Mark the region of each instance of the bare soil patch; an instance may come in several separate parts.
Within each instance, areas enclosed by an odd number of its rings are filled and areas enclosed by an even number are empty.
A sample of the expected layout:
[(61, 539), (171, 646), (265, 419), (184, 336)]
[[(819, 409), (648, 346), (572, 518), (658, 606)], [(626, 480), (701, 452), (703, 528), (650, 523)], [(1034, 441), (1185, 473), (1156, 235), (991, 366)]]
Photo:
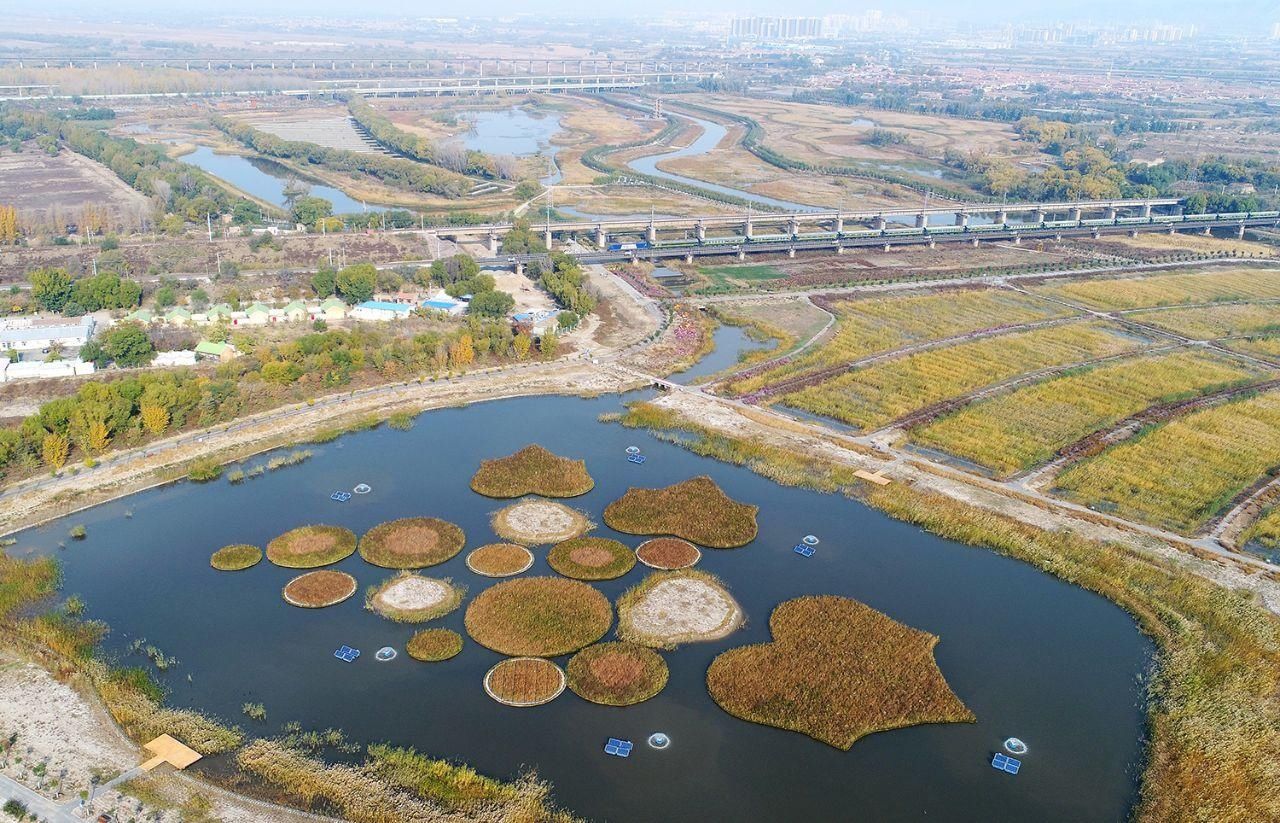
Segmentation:
[(697, 547), (687, 541), (677, 538), (664, 537), (651, 539), (641, 544), (636, 551), (637, 558), (647, 566), (661, 570), (678, 570), (691, 567), (697, 564), (701, 557), (701, 552)]
[(389, 521), (375, 526), (361, 539), (359, 549), (361, 556), (368, 562), (384, 568), (403, 569), (421, 568), (445, 562), (460, 552), (465, 544), (465, 533), (457, 525), (436, 518), (416, 517)]
[(675, 572), (655, 572), (635, 587), (627, 591), (618, 601), (619, 622), (618, 635), (624, 639), (642, 645), (660, 648), (673, 648), (682, 643), (719, 639), (728, 635), (742, 625), (744, 618), (743, 610), (716, 577), (699, 571), (686, 570)]
[(502, 661), (489, 670), (484, 679), (484, 689), (493, 699), (505, 705), (520, 707), (536, 706), (549, 702), (564, 691), (566, 683), (564, 672), (554, 663), (537, 657), (526, 657)]
[(366, 597), (366, 607), (387, 618), (401, 622), (422, 622), (444, 616), (460, 605), (464, 592), (447, 580), (426, 577), (407, 572), (403, 572), (370, 589)]
[(495, 533), (507, 540), (526, 545), (537, 545), (564, 541), (581, 535), (593, 527), (590, 521), (583, 513), (562, 504), (538, 499), (525, 499), (501, 510), (494, 515), (492, 525)]
[(504, 577), (516, 575), (528, 570), (534, 562), (534, 555), (526, 547), (511, 543), (494, 543), (476, 549), (466, 557), (466, 565), (472, 572), (489, 577)]
[(268, 544), (266, 554), (268, 560), (279, 566), (290, 568), (312, 568), (331, 564), (350, 556), (356, 549), (356, 535), (349, 530), (341, 527), (321, 525), (310, 525), (294, 529), (275, 538)]
[(667, 665), (660, 655), (646, 647), (624, 642), (611, 642), (591, 646), (577, 653), (569, 662), (566, 668), (569, 688), (576, 694), (589, 701), (605, 705), (620, 706), (632, 705), (649, 699), (659, 693), (666, 684), (669, 674)]
[(348, 599), (356, 592), (357, 583), (354, 577), (344, 572), (333, 570), (319, 570), (305, 573), (294, 578), (287, 583), (282, 592), (284, 600), (291, 605), (307, 608), (320, 608), (334, 605)]

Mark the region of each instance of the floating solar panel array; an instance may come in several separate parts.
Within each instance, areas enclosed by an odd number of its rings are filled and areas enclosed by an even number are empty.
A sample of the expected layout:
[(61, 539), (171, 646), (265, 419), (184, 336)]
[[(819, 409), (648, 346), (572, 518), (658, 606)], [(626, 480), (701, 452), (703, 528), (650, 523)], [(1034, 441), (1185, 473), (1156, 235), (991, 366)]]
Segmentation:
[(1014, 775), (1018, 774), (1021, 764), (1020, 760), (1013, 758), (1001, 753), (996, 753), (993, 758), (991, 764), (993, 768)]
[(339, 659), (349, 663), (354, 662), (361, 654), (360, 650), (348, 646), (344, 644), (334, 652), (334, 656)]
[(604, 747), (605, 753), (611, 755), (625, 758), (629, 757), (633, 747), (633, 742), (622, 740), (610, 737), (607, 741)]
[(812, 547), (801, 542), (793, 547), (794, 552), (804, 557), (812, 557), (815, 553), (816, 550)]
[(635, 464), (643, 464), (646, 460), (645, 456), (638, 454), (629, 454), (627, 460)]
[(331, 495), (331, 499), (338, 502), (346, 502), (351, 499), (353, 493), (345, 491), (334, 491)]

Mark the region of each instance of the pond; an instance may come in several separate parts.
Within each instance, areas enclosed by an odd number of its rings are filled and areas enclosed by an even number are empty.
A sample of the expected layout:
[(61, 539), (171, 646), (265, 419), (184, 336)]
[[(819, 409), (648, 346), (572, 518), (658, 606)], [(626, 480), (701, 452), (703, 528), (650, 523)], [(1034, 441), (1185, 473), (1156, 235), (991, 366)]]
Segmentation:
[(770, 348), (774, 345), (773, 341), (761, 341), (751, 338), (743, 327), (720, 323), (713, 332), (714, 349), (689, 368), (669, 376), (670, 381), (683, 384), (693, 382), (698, 378), (716, 374), (737, 364), (741, 357), (751, 352)]
[(309, 195), (330, 200), (335, 214), (362, 213), (368, 211), (384, 211), (387, 207), (362, 203), (336, 188), (318, 183), (312, 178), (307, 178), (272, 160), (231, 154), (221, 154), (206, 146), (197, 146), (195, 150), (178, 158), (184, 162), (197, 166), (212, 175), (261, 200), (283, 207), (286, 202), (284, 191), (287, 181), (294, 177), (310, 185)]
[[(160, 676), (174, 704), (202, 709), (265, 736), (294, 719), (309, 728), (341, 727), (355, 741), (386, 741), (473, 764), (481, 773), (512, 778), (530, 766), (553, 785), (556, 801), (585, 818), (637, 821), (922, 819), (1074, 821), (1124, 819), (1135, 798), (1143, 731), (1143, 689), (1153, 650), (1129, 616), (1108, 601), (998, 554), (940, 539), (845, 498), (777, 485), (747, 470), (704, 458), (644, 433), (598, 421), (599, 413), (620, 410), (620, 398), (541, 397), (498, 401), (425, 413), (408, 433), (383, 427), (317, 446), (312, 460), (243, 483), (177, 484), (147, 491), (18, 534), (17, 550), (56, 553), (65, 566), (64, 592), (84, 597), (88, 616), (111, 624), (106, 651), (143, 666), (145, 657), (124, 655), (136, 637), (180, 661)], [(600, 521), (603, 507), (632, 485), (661, 486), (706, 473), (734, 498), (760, 506), (758, 538), (741, 550), (706, 550), (700, 567), (721, 577), (746, 610), (747, 626), (723, 640), (666, 651), (671, 681), (657, 698), (625, 710), (591, 704), (568, 692), (539, 709), (507, 708), (487, 698), (480, 683), (499, 656), (468, 640), (460, 656), (440, 665), (372, 659), (385, 644), (402, 649), (416, 627), (390, 622), (364, 609), (359, 596), (331, 608), (309, 611), (285, 605), (279, 591), (296, 572), (266, 563), (234, 574), (211, 570), (208, 556), (224, 544), (266, 542), (301, 523), (330, 523), (363, 533), (379, 522), (412, 514), (445, 517), (466, 529), (467, 550), (426, 573), (464, 584), (470, 598), (495, 582), (466, 570), (465, 552), (494, 540), (488, 517), (503, 504), (470, 492), (468, 480), (481, 459), (506, 455), (533, 441), (587, 463), (597, 486), (571, 503)], [(814, 592), (854, 597), (897, 620), (940, 636), (936, 659), (953, 690), (978, 717), (978, 723), (923, 726), (871, 735), (843, 752), (796, 733), (750, 724), (720, 711), (706, 692), (704, 677), (711, 660), (726, 648), (769, 640), (768, 615), (779, 602)], [(1032, 747), (1017, 777), (990, 768), (991, 754), (1012, 734)], [(362, 590), (390, 576), (354, 555), (334, 566), (355, 575)], [(597, 587), (612, 599), (643, 578), (641, 567)], [(601, 748), (609, 736), (637, 742), (629, 760), (606, 756)], [(790, 548), (808, 532), (822, 538), (815, 557), (803, 559)], [(352, 665), (335, 660), (332, 652), (345, 643), (365, 652)], [(267, 721), (252, 722), (240, 714), (244, 702), (264, 703)], [(373, 490), (338, 504), (329, 495), (360, 483)], [(669, 735), (670, 747), (656, 752), (642, 743), (654, 731)], [(648, 458), (642, 466), (626, 462), (624, 449), (635, 443)], [(463, 609), (433, 624), (463, 631)], [(73, 522), (87, 526), (87, 540), (66, 540)], [(530, 574), (551, 575), (543, 548)], [(640, 543), (601, 526), (595, 533)]]

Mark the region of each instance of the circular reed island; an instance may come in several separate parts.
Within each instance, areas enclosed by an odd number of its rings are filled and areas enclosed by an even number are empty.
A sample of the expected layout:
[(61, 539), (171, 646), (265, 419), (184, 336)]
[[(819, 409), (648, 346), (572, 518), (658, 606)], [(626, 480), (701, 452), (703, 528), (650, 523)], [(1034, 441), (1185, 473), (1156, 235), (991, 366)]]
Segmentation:
[(587, 471), (585, 461), (561, 457), (534, 443), (507, 457), (483, 461), (471, 481), (471, 488), (479, 494), (493, 498), (514, 498), (529, 495), (563, 498), (579, 496), (588, 492), (594, 487), (594, 480)]
[(258, 547), (245, 544), (232, 544), (215, 551), (211, 556), (210, 563), (213, 568), (222, 571), (237, 571), (249, 568), (260, 562), (263, 557), (263, 551)]
[(457, 632), (447, 629), (436, 628), (423, 630), (414, 634), (407, 644), (406, 650), (411, 658), (424, 662), (440, 662), (456, 656), (463, 649), (463, 639)]
[(582, 698), (598, 704), (614, 706), (634, 705), (656, 696), (667, 684), (669, 673), (668, 666), (661, 656), (649, 648), (625, 642), (608, 642), (587, 647), (573, 656), (566, 666), (569, 689)]
[(741, 626), (744, 618), (742, 609), (717, 578), (710, 574), (693, 569), (669, 572), (654, 572), (620, 597), (617, 604), (619, 617), (618, 634), (620, 638), (634, 643), (657, 648), (674, 648), (681, 643), (713, 640), (723, 638)]
[(679, 538), (669, 537), (660, 537), (645, 541), (636, 550), (637, 557), (640, 562), (652, 568), (669, 571), (689, 568), (697, 564), (701, 558), (701, 551), (690, 542)]
[(545, 704), (559, 696), (565, 690), (566, 680), (564, 673), (556, 664), (538, 657), (522, 657), (500, 661), (486, 673), (484, 680), (485, 691), (493, 699), (505, 705), (516, 707), (527, 707)]
[(585, 534), (593, 525), (585, 514), (562, 504), (551, 501), (534, 498), (529, 498), (507, 506), (493, 516), (492, 526), (496, 534), (508, 541), (526, 545), (539, 545), (564, 541)]
[(505, 655), (523, 657), (553, 657), (574, 652), (597, 641), (604, 636), (612, 623), (612, 607), (605, 596), (585, 583), (558, 577), (529, 577), (505, 581), (488, 588), (473, 599), (466, 612), (464, 622), (468, 634), (480, 645)]
[(634, 567), (636, 560), (634, 552), (621, 542), (607, 538), (586, 536), (572, 539), (555, 545), (548, 554), (548, 563), (556, 572), (567, 577), (580, 580), (606, 580), (621, 577)]
[(291, 530), (275, 538), (268, 543), (266, 554), (268, 560), (276, 565), (288, 568), (313, 568), (331, 564), (346, 558), (355, 552), (357, 542), (356, 535), (351, 531), (342, 527), (322, 525), (308, 525)]
[(321, 608), (335, 605), (346, 600), (356, 593), (357, 580), (350, 574), (334, 570), (319, 570), (302, 574), (289, 581), (282, 590), (283, 599), (291, 605), (306, 608)]
[(745, 720), (802, 733), (847, 751), (858, 739), (871, 733), (925, 723), (974, 722), (976, 718), (950, 689), (932, 654), (939, 637), (900, 623), (854, 599), (834, 596), (808, 596), (784, 602), (774, 609), (769, 622), (773, 641), (730, 649), (717, 656), (707, 671), (707, 687), (713, 699), (728, 713)]
[(440, 519), (427, 517), (411, 517), (384, 522), (374, 527), (361, 538), (358, 552), (367, 562), (380, 567), (392, 569), (416, 569), (440, 564), (457, 555), (465, 545), (465, 533), (457, 525)]
[(480, 547), (471, 552), (465, 560), (468, 569), (477, 574), (490, 577), (505, 577), (517, 575), (531, 568), (535, 559), (533, 553), (523, 546), (511, 543), (495, 543)]
[(604, 523), (619, 532), (638, 535), (673, 535), (699, 545), (715, 548), (733, 548), (745, 545), (755, 538), (757, 531), (756, 515), (759, 507), (731, 500), (710, 477), (700, 476), (667, 487), (655, 489), (631, 488), (619, 499), (609, 504), (604, 511)]
[(417, 623), (439, 618), (459, 607), (465, 591), (446, 580), (425, 577), (405, 570), (375, 587), (371, 587), (366, 594), (366, 608), (396, 622)]

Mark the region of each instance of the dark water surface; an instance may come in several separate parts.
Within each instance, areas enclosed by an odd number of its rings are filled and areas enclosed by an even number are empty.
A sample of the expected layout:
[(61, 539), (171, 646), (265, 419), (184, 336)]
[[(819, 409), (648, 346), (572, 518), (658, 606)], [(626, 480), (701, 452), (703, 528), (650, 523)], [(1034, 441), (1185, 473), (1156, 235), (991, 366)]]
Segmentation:
[(178, 158), (184, 162), (194, 165), (253, 196), (279, 206), (287, 204), (284, 191), (289, 178), (297, 177), (309, 185), (309, 196), (321, 197), (331, 202), (335, 214), (361, 213), (368, 211), (385, 211), (386, 207), (362, 202), (336, 188), (299, 175), (283, 165), (269, 159), (231, 154), (221, 154), (206, 146), (197, 146), (195, 150)]
[[(312, 460), (238, 485), (182, 483), (139, 494), (18, 535), (18, 547), (57, 552), (65, 566), (65, 592), (84, 596), (88, 614), (112, 625), (107, 651), (123, 654), (132, 637), (142, 637), (181, 662), (162, 676), (176, 705), (200, 708), (262, 736), (293, 719), (310, 728), (339, 727), (358, 741), (387, 741), (472, 764), (483, 773), (508, 778), (531, 766), (553, 784), (557, 802), (588, 818), (624, 821), (800, 820), (1122, 821), (1135, 797), (1143, 719), (1140, 695), (1153, 650), (1127, 615), (1109, 602), (1010, 559), (935, 537), (844, 498), (776, 485), (743, 469), (708, 460), (639, 432), (596, 421), (599, 413), (619, 409), (619, 399), (522, 398), (426, 413), (409, 432), (380, 428), (318, 446)], [(668, 654), (671, 680), (660, 696), (636, 707), (612, 708), (589, 704), (567, 691), (550, 705), (529, 709), (504, 708), (483, 694), (481, 677), (501, 657), (468, 641), (461, 656), (440, 664), (372, 659), (383, 644), (401, 648), (415, 630), (364, 611), (361, 595), (330, 609), (304, 610), (285, 605), (279, 590), (296, 572), (263, 563), (247, 571), (223, 574), (208, 567), (209, 553), (230, 542), (260, 544), (302, 523), (336, 523), (362, 533), (383, 520), (414, 515), (439, 515), (463, 526), (468, 550), (494, 540), (488, 515), (502, 505), (469, 491), (468, 480), (481, 459), (503, 456), (531, 442), (586, 461), (598, 485), (573, 503), (600, 521), (603, 508), (633, 484), (656, 487), (708, 473), (734, 498), (761, 506), (759, 538), (741, 550), (705, 550), (701, 567), (722, 577), (747, 612), (747, 627), (719, 642), (688, 645)], [(720, 710), (705, 692), (704, 674), (714, 656), (728, 647), (768, 640), (768, 613), (784, 599), (816, 593), (852, 596), (909, 625), (941, 635), (935, 657), (953, 689), (978, 717), (978, 723), (924, 726), (872, 735), (843, 752), (798, 734), (739, 721)], [(992, 770), (990, 754), (1011, 734), (1031, 746), (1017, 777)], [(467, 572), (464, 554), (427, 572), (466, 584), (471, 596), (496, 582)], [(392, 573), (365, 564), (356, 554), (336, 566), (357, 576), (362, 591)], [(639, 567), (598, 587), (612, 599), (643, 578)], [(635, 740), (635, 753), (625, 760), (602, 754), (609, 736)], [(822, 538), (815, 557), (803, 560), (790, 549), (807, 532)], [(338, 504), (328, 495), (364, 481), (373, 492)], [(240, 714), (244, 701), (265, 703), (268, 721), (256, 724)], [(89, 538), (56, 548), (74, 522), (86, 524)], [(655, 730), (671, 736), (670, 749), (651, 751), (643, 742)], [(341, 643), (363, 649), (354, 665), (332, 657)], [(649, 457), (641, 467), (626, 462), (623, 449), (634, 443)], [(463, 630), (463, 609), (433, 624)], [(551, 574), (542, 548), (531, 574)]]
[(714, 349), (686, 370), (672, 374), (667, 378), (674, 382), (683, 384), (691, 382), (697, 378), (716, 374), (736, 364), (744, 354), (757, 350), (770, 348), (774, 345), (773, 341), (762, 341), (751, 338), (743, 327), (721, 324), (713, 331)]

